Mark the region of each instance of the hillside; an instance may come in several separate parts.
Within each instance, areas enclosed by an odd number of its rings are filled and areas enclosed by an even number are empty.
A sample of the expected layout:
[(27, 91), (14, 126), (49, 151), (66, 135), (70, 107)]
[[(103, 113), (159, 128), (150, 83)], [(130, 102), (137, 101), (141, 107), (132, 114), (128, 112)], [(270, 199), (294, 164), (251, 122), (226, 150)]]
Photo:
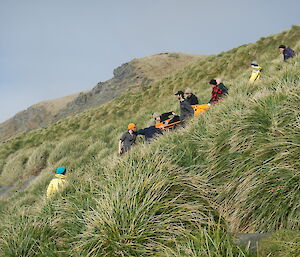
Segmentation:
[(94, 88), (89, 91), (76, 94), (57, 99), (42, 102), (32, 106), (25, 110), (18, 113), (10, 119), (0, 124), (0, 141), (5, 140), (18, 134), (42, 127), (66, 117), (83, 111), (92, 107), (96, 107), (121, 95), (123, 92), (147, 85), (153, 82), (158, 81), (167, 76), (175, 73), (179, 70), (196, 61), (203, 57), (199, 55), (192, 55), (180, 53), (163, 53), (155, 55), (137, 59), (131, 61), (122, 65), (114, 70), (114, 77), (107, 81), (98, 83)]
[[(123, 94), (117, 98), (98, 107), (59, 121), (46, 127), (16, 137), (0, 145), (0, 182), (2, 187), (8, 187), (10, 195), (1, 199), (0, 249), (4, 256), (208, 256), (299, 256), (300, 203), (299, 177), (300, 133), (300, 56), (285, 64), (278, 52), (277, 46), (284, 43), (300, 52), (300, 26), (293, 26), (291, 30), (261, 39), (255, 43), (242, 46), (220, 54), (200, 59), (176, 73), (154, 83)], [(210, 97), (209, 79), (222, 76), (229, 89), (229, 96), (200, 117), (193, 119), (186, 127), (165, 134), (150, 144), (139, 143), (131, 152), (122, 158), (116, 155), (117, 141), (129, 122), (134, 122), (140, 127), (145, 127), (153, 112), (178, 111), (178, 103), (174, 97), (174, 91), (190, 86), (204, 104)], [(55, 167), (65, 165), (69, 170), (69, 186), (52, 200), (45, 200), (45, 191)], [(235, 244), (231, 233), (255, 233), (268, 232), (273, 235), (260, 243), (257, 254)], [(264, 69), (260, 82), (254, 85), (247, 84), (250, 73), (249, 63), (256, 59)], [(22, 192), (13, 194), (17, 189)]]

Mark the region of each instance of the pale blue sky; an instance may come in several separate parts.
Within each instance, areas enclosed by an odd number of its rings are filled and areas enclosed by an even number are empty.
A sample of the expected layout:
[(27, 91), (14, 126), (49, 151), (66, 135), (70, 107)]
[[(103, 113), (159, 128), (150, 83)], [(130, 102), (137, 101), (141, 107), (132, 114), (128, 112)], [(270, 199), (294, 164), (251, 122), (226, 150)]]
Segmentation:
[(256, 41), (261, 37), (288, 29), (294, 24), (300, 24), (299, 12), (300, 8), (299, 0), (194, 0), (9, 0), (0, 0), (0, 122), (12, 116), (17, 112), (24, 109), (37, 102), (67, 95), (92, 88), (98, 81), (104, 81), (112, 77), (112, 72), (114, 68), (134, 58), (146, 56), (162, 52), (181, 52), (195, 54), (214, 54), (244, 44)]

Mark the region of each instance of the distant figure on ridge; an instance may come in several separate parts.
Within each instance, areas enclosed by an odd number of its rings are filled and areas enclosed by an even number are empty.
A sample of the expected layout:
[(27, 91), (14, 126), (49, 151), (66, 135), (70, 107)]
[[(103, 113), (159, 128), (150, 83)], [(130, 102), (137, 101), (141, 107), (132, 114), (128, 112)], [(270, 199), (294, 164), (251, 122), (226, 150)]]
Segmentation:
[(155, 120), (151, 119), (150, 123), (149, 121), (149, 126), (147, 128), (141, 129), (137, 131), (137, 135), (144, 135), (146, 142), (150, 142), (157, 136), (163, 134), (163, 131), (162, 133), (161, 129), (155, 127)]
[(216, 81), (218, 86), (222, 89), (223, 93), (223, 95), (228, 95), (228, 88), (222, 83), (222, 79), (221, 78), (217, 78), (215, 79)]
[(218, 102), (219, 101), (224, 98), (225, 94), (222, 89), (218, 84), (216, 80), (214, 79), (209, 82), (209, 83), (212, 89), (212, 93), (211, 94), (212, 96), (209, 102), (209, 104), (214, 104)]
[(56, 169), (56, 174), (52, 179), (47, 189), (47, 194), (46, 192), (47, 198), (50, 198), (64, 187), (67, 185), (66, 176), (66, 168), (62, 167), (60, 167)]
[(135, 143), (137, 134), (136, 131), (136, 126), (134, 123), (130, 123), (129, 125), (128, 123), (128, 129), (121, 137), (119, 141), (119, 149), (118, 151), (120, 155), (121, 155), (130, 150), (131, 148)]
[(194, 110), (190, 104), (187, 99), (184, 98), (184, 93), (183, 91), (179, 91), (174, 95), (176, 96), (180, 103), (180, 120), (181, 122), (194, 116)]
[(288, 47), (287, 49), (285, 45), (280, 45), (279, 48), (280, 53), (283, 54), (284, 59), (285, 63), (287, 60), (296, 56), (295, 52), (290, 48)]
[(257, 62), (253, 61), (251, 64), (252, 71), (251, 76), (249, 80), (249, 83), (252, 84), (257, 81), (259, 80), (261, 71), (262, 69), (263, 68), (259, 66)]
[(198, 105), (199, 103), (197, 96), (196, 96), (193, 94), (191, 89), (190, 88), (186, 88), (185, 92), (187, 101), (191, 104), (189, 105)]

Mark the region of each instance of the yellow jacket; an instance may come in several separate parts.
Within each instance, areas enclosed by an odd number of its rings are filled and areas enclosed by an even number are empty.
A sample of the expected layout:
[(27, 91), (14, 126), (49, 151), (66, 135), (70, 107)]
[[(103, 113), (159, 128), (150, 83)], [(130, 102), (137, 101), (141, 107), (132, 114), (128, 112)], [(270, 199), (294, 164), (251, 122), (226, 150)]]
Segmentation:
[(261, 71), (262, 69), (262, 67), (258, 66), (252, 69), (252, 73), (250, 79), (249, 78), (249, 83), (253, 84), (255, 81), (259, 80)]
[(53, 177), (47, 189), (47, 198), (49, 198), (51, 197), (62, 188), (66, 185), (67, 185), (66, 177), (65, 175), (57, 174)]

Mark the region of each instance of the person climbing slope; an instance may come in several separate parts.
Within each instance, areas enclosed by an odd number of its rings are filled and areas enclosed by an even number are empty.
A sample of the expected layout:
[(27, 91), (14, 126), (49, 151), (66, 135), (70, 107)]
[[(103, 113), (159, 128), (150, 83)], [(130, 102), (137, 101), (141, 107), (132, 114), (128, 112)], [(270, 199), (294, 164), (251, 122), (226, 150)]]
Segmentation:
[(222, 89), (223, 95), (228, 95), (228, 88), (222, 83), (222, 79), (218, 78), (214, 79), (216, 80), (218, 86)]
[(184, 92), (182, 91), (178, 91), (175, 95), (179, 101), (180, 103), (180, 120), (181, 122), (186, 120), (186, 119), (190, 118), (194, 116), (194, 110), (190, 104), (187, 99), (184, 98)]
[(64, 174), (66, 174), (66, 168), (62, 167), (58, 167), (56, 170), (56, 175), (53, 177), (48, 186), (46, 196), (47, 194), (47, 198), (50, 198), (58, 192), (64, 187), (67, 185), (66, 177), (68, 177)]
[(209, 82), (209, 83), (212, 89), (212, 93), (211, 94), (212, 96), (209, 102), (209, 104), (214, 104), (218, 102), (219, 101), (224, 98), (225, 95), (221, 87), (218, 85), (216, 80), (214, 79)]
[(197, 96), (196, 96), (193, 94), (191, 89), (189, 88), (188, 87), (185, 91), (187, 101), (191, 104), (189, 105), (198, 105), (199, 103)]
[(256, 82), (260, 79), (260, 74), (262, 69), (263, 68), (259, 66), (257, 62), (253, 61), (251, 64), (252, 71), (251, 76), (249, 80), (249, 83), (252, 84)]
[(129, 125), (128, 123), (128, 129), (121, 137), (119, 141), (119, 149), (118, 151), (120, 155), (121, 155), (130, 150), (130, 149), (135, 143), (137, 134), (136, 131), (136, 126), (134, 123), (130, 123)]
[(287, 49), (285, 45), (280, 45), (279, 47), (279, 51), (282, 55), (283, 53), (284, 61), (286, 62), (289, 61), (287, 60), (296, 56), (295, 52), (290, 48), (288, 47)]

